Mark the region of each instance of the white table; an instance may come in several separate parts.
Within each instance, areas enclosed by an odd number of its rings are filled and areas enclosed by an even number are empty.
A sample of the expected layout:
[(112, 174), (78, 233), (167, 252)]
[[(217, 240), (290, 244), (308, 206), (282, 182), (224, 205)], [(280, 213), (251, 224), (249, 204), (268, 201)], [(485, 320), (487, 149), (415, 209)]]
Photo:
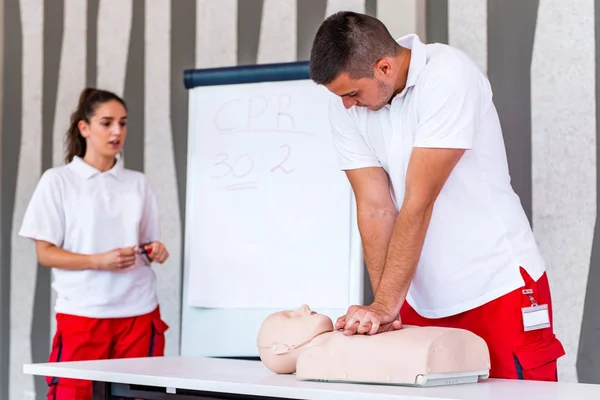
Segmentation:
[(520, 399), (543, 400), (600, 399), (600, 385), (489, 379), (477, 383), (427, 388), (296, 381), (295, 375), (278, 375), (269, 371), (258, 361), (184, 357), (149, 358), (53, 363), (28, 364), (23, 367), (26, 374), (90, 380), (94, 381), (94, 399), (139, 398), (154, 400), (173, 400), (194, 398), (207, 399), (255, 399), (259, 396), (264, 399), (375, 400), (385, 399), (404, 400), (410, 399), (427, 400), (511, 400)]

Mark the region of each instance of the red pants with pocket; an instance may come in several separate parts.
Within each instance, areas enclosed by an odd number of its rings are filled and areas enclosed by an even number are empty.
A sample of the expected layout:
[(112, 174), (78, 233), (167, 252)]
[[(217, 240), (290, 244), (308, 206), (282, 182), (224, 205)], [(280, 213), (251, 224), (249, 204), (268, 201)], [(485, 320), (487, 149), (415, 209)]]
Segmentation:
[[(555, 336), (553, 331), (551, 297), (546, 273), (536, 283), (521, 267), (521, 273), (525, 282), (525, 286), (474, 309), (455, 315), (439, 319), (428, 319), (421, 316), (405, 301), (400, 314), (402, 323), (406, 325), (451, 327), (469, 330), (484, 339), (488, 345), (491, 362), (490, 378), (499, 378), (550, 381), (557, 381), (557, 359), (565, 354), (562, 344)], [(523, 289), (532, 289), (534, 298), (538, 305), (548, 304), (551, 327), (524, 332), (521, 308), (531, 306), (531, 301), (527, 294), (523, 294)]]
[[(152, 312), (137, 317), (97, 319), (64, 314), (57, 314), (57, 331), (54, 337), (49, 362), (55, 362), (93, 360), (161, 356), (164, 355), (165, 338), (164, 334), (168, 327), (161, 319), (159, 307)], [(92, 381), (52, 377), (46, 377), (49, 388), (47, 395), (48, 400), (92, 400)]]

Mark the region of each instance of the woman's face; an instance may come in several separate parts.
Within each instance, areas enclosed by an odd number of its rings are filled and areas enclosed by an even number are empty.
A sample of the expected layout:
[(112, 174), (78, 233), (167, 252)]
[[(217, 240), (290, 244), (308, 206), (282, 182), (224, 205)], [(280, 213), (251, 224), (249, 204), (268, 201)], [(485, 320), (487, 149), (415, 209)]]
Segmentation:
[(117, 101), (110, 101), (99, 105), (88, 123), (80, 120), (79, 129), (82, 135), (86, 139), (87, 145), (86, 153), (92, 151), (95, 155), (105, 157), (114, 157), (121, 152), (127, 135), (127, 114), (125, 109), (121, 103)]

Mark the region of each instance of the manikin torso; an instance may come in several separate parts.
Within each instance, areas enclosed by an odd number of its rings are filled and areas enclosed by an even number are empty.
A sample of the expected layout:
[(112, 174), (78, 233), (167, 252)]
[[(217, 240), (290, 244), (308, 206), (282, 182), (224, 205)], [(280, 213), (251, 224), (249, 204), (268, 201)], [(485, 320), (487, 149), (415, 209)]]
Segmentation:
[(264, 320), (258, 335), (258, 345), (260, 358), (265, 366), (276, 373), (296, 373), (297, 379), (393, 384), (422, 384), (427, 376), (465, 375), (487, 378), (490, 366), (488, 347), (482, 338), (466, 330), (449, 328), (404, 326), (403, 329), (372, 335), (345, 335), (339, 331), (333, 331), (333, 323), (328, 316), (316, 313), (307, 306), (302, 306), (298, 310), (276, 312)]

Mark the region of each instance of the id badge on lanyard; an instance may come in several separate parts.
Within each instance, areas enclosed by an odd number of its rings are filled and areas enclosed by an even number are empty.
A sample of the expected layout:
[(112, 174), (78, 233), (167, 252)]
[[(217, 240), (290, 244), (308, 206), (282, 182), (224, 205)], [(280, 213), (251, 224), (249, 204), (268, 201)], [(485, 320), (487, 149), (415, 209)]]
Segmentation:
[(529, 331), (551, 327), (550, 322), (548, 304), (538, 305), (533, 296), (533, 289), (525, 289), (521, 292), (528, 296), (531, 302), (531, 306), (522, 308), (522, 314), (524, 331)]

